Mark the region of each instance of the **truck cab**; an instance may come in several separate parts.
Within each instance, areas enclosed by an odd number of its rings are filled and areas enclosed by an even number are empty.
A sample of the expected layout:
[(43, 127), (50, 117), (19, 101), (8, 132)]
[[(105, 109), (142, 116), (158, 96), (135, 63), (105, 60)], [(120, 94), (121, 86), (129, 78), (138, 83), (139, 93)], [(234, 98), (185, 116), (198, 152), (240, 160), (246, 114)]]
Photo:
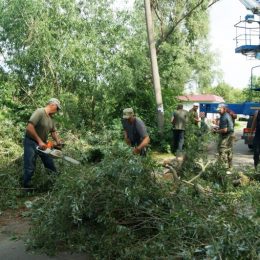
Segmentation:
[[(251, 130), (251, 128), (253, 121), (254, 116), (255, 115), (251, 114), (248, 119), (246, 128), (243, 129), (243, 136), (242, 134), (241, 139), (245, 140), (244, 141), (246, 145), (247, 144), (249, 149), (253, 149), (253, 139), (254, 138), (249, 138)], [(254, 137), (255, 133), (255, 130), (252, 134), (252, 137)]]

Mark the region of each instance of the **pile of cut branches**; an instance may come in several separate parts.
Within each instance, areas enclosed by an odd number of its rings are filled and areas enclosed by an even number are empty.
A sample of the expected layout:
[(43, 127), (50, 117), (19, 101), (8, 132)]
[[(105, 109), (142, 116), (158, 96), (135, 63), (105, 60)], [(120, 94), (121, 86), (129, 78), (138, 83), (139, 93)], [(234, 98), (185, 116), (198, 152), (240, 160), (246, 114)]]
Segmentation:
[(158, 181), (153, 173), (158, 171), (158, 166), (149, 158), (141, 158), (137, 156), (133, 156), (129, 148), (122, 144), (117, 144), (104, 151), (105, 157), (100, 163), (75, 169), (69, 168), (57, 179), (52, 192), (34, 202), (32, 215), (33, 225), (30, 234), (29, 247), (35, 249), (41, 249), (50, 254), (62, 248), (69, 248), (74, 251), (89, 251), (96, 259), (137, 259), (141, 257), (145, 258), (176, 257), (187, 259), (191, 258), (256, 259), (259, 255), (259, 202), (259, 187), (258, 183), (252, 184), (250, 188), (243, 187), (239, 190), (219, 193), (214, 193), (214, 187), (212, 187), (212, 196), (205, 196), (199, 192), (191, 185), (182, 184), (176, 185), (171, 181)]

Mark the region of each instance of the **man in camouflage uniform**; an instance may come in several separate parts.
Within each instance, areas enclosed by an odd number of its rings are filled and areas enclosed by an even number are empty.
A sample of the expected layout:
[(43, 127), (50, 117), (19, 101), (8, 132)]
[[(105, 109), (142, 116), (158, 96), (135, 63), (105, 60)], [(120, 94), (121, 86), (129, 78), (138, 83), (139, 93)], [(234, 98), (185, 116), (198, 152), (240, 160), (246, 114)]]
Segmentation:
[(192, 124), (198, 127), (199, 127), (200, 120), (198, 112), (199, 104), (200, 103), (194, 103), (192, 108), (189, 111), (189, 116)]
[(198, 113), (199, 107), (199, 103), (194, 103), (192, 108), (189, 110), (188, 115), (188, 124), (186, 128), (186, 132), (187, 138), (189, 144), (187, 147), (191, 145), (192, 149), (199, 151), (202, 151), (203, 149), (201, 137), (200, 124), (199, 111)]
[(219, 159), (230, 171), (232, 167), (233, 147), (233, 138), (234, 128), (233, 121), (230, 115), (227, 111), (227, 108), (225, 104), (220, 104), (217, 109), (220, 115), (219, 123), (219, 127), (215, 132), (219, 133), (219, 140), (218, 147)]

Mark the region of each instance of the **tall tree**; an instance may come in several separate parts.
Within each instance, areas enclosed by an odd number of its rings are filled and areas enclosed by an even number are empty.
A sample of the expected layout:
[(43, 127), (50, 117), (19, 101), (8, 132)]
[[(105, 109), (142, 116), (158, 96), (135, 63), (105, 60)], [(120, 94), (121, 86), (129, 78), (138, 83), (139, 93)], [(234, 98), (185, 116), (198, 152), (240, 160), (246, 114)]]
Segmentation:
[[(51, 95), (59, 96), (64, 102), (64, 117), (70, 125), (89, 127), (105, 125), (110, 125), (112, 120), (121, 116), (122, 107), (133, 106), (141, 116), (145, 116), (148, 125), (155, 126), (156, 122), (154, 115), (156, 106), (154, 99), (145, 26), (144, 5), (138, 0), (132, 10), (116, 10), (112, 1), (100, 0), (87, 1), (57, 0), (14, 0), (8, 1), (0, 0), (0, 8), (1, 12), (0, 23), (1, 32), (0, 37), (1, 52), (5, 58), (3, 68), (7, 73), (6, 86), (12, 89), (12, 94), (16, 102), (27, 102), (30, 106), (35, 106), (45, 102)], [(185, 85), (191, 80), (195, 80), (203, 85), (210, 80), (210, 66), (212, 61), (207, 44), (208, 22), (207, 5), (210, 1), (169, 1), (163, 0), (155, 4), (155, 10), (157, 17), (154, 22), (162, 89), (165, 102), (165, 107), (168, 111), (174, 103), (175, 96), (181, 93)], [(174, 32), (166, 35), (169, 30)]]
[(220, 82), (217, 86), (208, 88), (208, 91), (206, 92), (211, 93), (220, 96), (225, 100), (225, 102), (231, 103), (242, 102), (246, 101), (246, 97), (243, 89), (237, 89), (228, 84), (224, 82)]

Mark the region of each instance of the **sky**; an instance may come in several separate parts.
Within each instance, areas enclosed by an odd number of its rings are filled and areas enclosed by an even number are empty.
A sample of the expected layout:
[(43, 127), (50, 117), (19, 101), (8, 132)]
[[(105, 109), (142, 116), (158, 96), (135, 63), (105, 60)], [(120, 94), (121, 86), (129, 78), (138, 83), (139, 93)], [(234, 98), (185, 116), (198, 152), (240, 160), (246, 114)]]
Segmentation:
[[(223, 78), (225, 82), (236, 88), (243, 88), (247, 86), (250, 82), (251, 74), (251, 68), (254, 66), (260, 65), (260, 60), (251, 60), (247, 59), (245, 55), (235, 53), (236, 43), (234, 39), (236, 36), (236, 30), (234, 26), (241, 18), (243, 20), (247, 14), (253, 14), (248, 10), (246, 9), (242, 3), (238, 0), (221, 0), (213, 5), (210, 10), (210, 37), (211, 47), (213, 51), (217, 53), (216, 55), (219, 60), (219, 66), (221, 69), (223, 74)], [(260, 76), (260, 67), (252, 70), (254, 76)]]

